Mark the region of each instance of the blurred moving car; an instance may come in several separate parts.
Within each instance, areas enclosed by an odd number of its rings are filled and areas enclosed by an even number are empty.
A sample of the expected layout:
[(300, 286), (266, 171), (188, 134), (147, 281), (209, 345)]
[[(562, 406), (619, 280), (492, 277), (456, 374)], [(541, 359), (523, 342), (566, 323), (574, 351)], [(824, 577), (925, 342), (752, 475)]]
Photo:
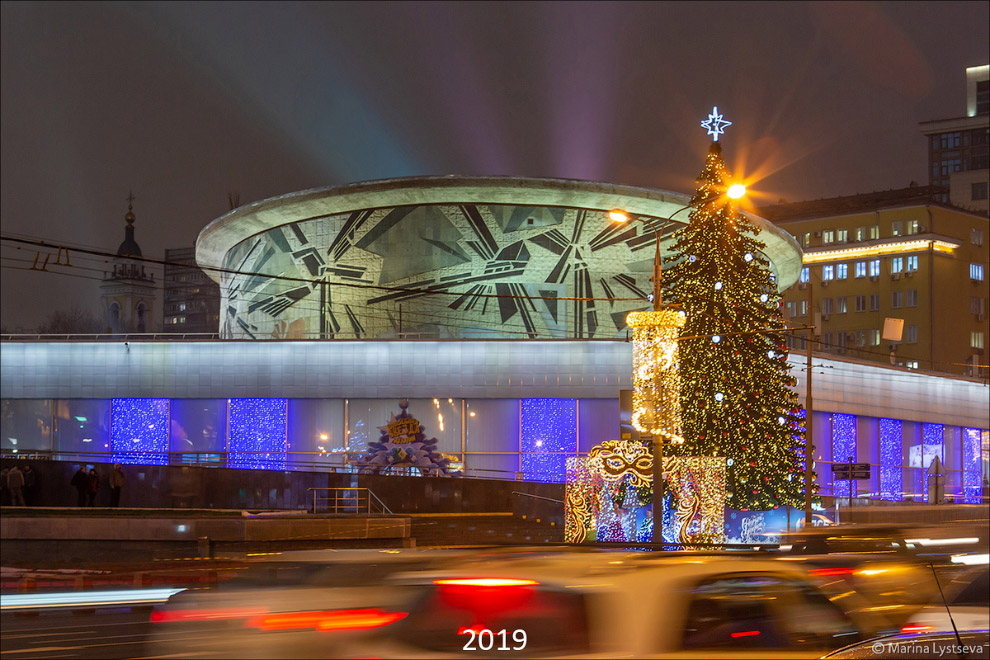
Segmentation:
[(960, 632), (958, 636), (952, 633), (906, 634), (871, 639), (843, 648), (822, 657), (831, 660), (854, 660), (867, 659), (888, 660), (908, 658), (922, 660), (929, 659), (934, 660), (987, 658), (990, 654), (990, 633), (983, 631)]
[(990, 567), (984, 566), (958, 576), (949, 583), (942, 585), (945, 601), (939, 597), (913, 614), (902, 628), (902, 633), (922, 633), (952, 631), (953, 627), (960, 631), (983, 630), (990, 629)]
[(733, 657), (738, 658), (813, 657), (873, 634), (862, 629), (808, 580), (803, 570), (785, 563), (755, 558), (644, 553), (604, 553), (587, 557), (547, 556), (502, 560), (396, 576), (392, 580), (415, 593), (403, 617), (348, 650), (347, 657), (415, 658), (420, 657)]

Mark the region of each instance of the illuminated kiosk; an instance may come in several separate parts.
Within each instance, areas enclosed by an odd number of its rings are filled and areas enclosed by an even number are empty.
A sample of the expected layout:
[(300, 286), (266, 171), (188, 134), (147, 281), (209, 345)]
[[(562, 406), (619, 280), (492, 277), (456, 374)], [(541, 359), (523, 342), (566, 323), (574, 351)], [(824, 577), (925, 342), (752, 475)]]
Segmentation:
[[(196, 262), (221, 285), (221, 336), (228, 339), (381, 338), (552, 338), (599, 339), (624, 336), (628, 312), (647, 308), (657, 227), (689, 205), (690, 197), (679, 193), (586, 181), (508, 177), (446, 177), (392, 179), (301, 191), (245, 205), (213, 221), (198, 236)], [(784, 290), (798, 279), (802, 254), (791, 236), (761, 218), (749, 216), (760, 229), (779, 289)], [(631, 226), (610, 222), (609, 213), (618, 208), (645, 221)], [(681, 212), (664, 229), (662, 243), (689, 217)]]

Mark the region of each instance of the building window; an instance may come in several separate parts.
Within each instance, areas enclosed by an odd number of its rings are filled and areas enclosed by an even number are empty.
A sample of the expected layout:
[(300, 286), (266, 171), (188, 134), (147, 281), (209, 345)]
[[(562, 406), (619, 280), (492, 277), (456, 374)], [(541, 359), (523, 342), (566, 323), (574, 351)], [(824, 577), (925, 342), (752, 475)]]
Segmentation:
[(890, 271), (892, 274), (901, 273), (903, 270), (903, 257), (891, 257), (891, 266)]
[(880, 294), (870, 294), (869, 299), (869, 311), (879, 311), (880, 298)]
[(913, 272), (918, 270), (918, 255), (906, 257), (906, 272)]
[(869, 341), (871, 346), (879, 346), (881, 339), (881, 331), (878, 329), (872, 329), (868, 332), (870, 333), (870, 337)]
[(988, 199), (988, 182), (974, 182), (971, 186), (971, 200), (975, 201)]
[(801, 271), (799, 281), (805, 283), (809, 281), (810, 277), (810, 267), (803, 267)]
[(795, 318), (796, 314), (796, 306), (795, 302), (791, 301), (786, 303), (786, 307), (788, 314), (788, 318), (791, 319)]
[(874, 225), (869, 227), (869, 240), (875, 240), (879, 239), (879, 225)]
[(971, 297), (971, 313), (979, 315), (984, 313), (984, 299), (981, 297)]
[(917, 343), (918, 339), (918, 329), (917, 325), (907, 325), (906, 328), (906, 343), (910, 344)]
[(892, 307), (896, 309), (901, 308), (903, 303), (903, 292), (899, 291), (893, 291), (892, 294)]
[(876, 259), (869, 262), (869, 275), (872, 277), (879, 277), (881, 269), (880, 260)]
[(919, 228), (919, 224), (917, 220), (908, 220), (906, 230), (906, 235), (913, 235), (918, 233)]
[(803, 234), (801, 241), (803, 247), (808, 247), (811, 243), (811, 232), (807, 232)]
[(856, 330), (854, 334), (855, 338), (855, 346), (859, 348), (866, 346), (866, 330)]
[(822, 279), (824, 281), (830, 281), (834, 279), (834, 265), (827, 265), (823, 266)]
[(848, 243), (848, 230), (844, 229), (838, 229), (836, 232), (836, 241), (840, 243)]
[(910, 369), (918, 369), (919, 365), (918, 361), (914, 360), (910, 360), (906, 361), (905, 366)]
[(847, 279), (848, 273), (848, 265), (845, 263), (841, 263), (836, 265), (836, 269), (837, 279)]
[(842, 314), (847, 313), (848, 309), (847, 304), (847, 297), (837, 297), (836, 300), (836, 309), (837, 313)]
[(903, 221), (893, 221), (891, 224), (891, 236), (895, 237), (903, 235)]
[(952, 173), (961, 171), (961, 160), (957, 158), (955, 159), (945, 160), (941, 161), (941, 176), (946, 177)]
[(941, 134), (940, 147), (944, 149), (956, 148), (960, 146), (961, 142), (961, 136), (960, 132), (955, 132), (951, 133), (945, 133)]
[(823, 244), (830, 244), (834, 242), (834, 236), (835, 238), (834, 230), (824, 230), (823, 233)]
[(822, 314), (829, 315), (833, 313), (833, 298), (824, 298), (822, 301)]
[(971, 334), (971, 348), (984, 349), (984, 333), (981, 331), (972, 331)]
[(911, 289), (906, 292), (906, 307), (917, 307), (918, 299), (918, 290)]
[(808, 310), (808, 304), (807, 300), (803, 300), (799, 302), (800, 312), (800, 316), (807, 316)]
[(867, 269), (865, 261), (855, 262), (855, 278), (862, 278), (866, 277)]
[[(983, 229), (971, 228), (970, 234), (970, 238), (971, 244), (981, 246), (983, 245)], [(983, 185), (986, 186), (986, 184)]]
[(855, 312), (865, 312), (867, 308), (867, 301), (865, 295), (855, 295)]
[(982, 264), (976, 264), (970, 263), (970, 276), (971, 280), (983, 281), (984, 277), (984, 270)]
[(847, 337), (845, 332), (837, 332), (835, 335), (835, 343), (836, 347), (841, 348), (845, 348), (847, 344)]
[(186, 311), (186, 303), (179, 303), (178, 306), (178, 311)]

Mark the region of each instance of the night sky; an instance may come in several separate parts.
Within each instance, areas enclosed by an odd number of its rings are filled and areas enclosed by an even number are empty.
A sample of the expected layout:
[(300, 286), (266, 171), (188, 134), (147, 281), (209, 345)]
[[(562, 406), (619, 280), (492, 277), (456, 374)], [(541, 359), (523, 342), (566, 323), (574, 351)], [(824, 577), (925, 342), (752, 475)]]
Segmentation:
[[(732, 124), (720, 140), (734, 173), (756, 178), (756, 204), (830, 197), (927, 183), (926, 143), (918, 122), (965, 115), (965, 67), (988, 63), (990, 2), (846, 3), (507, 3), (273, 4), (81, 3), (2, 3), (2, 166), (0, 172), (2, 233), (115, 251), (122, 240), (128, 192), (134, 191), (137, 239), (147, 257), (162, 258), (165, 248), (192, 246), (200, 229), (229, 209), (228, 195), (237, 194), (241, 204), (307, 188), (389, 177), (436, 174), (495, 174), (579, 178), (691, 192), (710, 140), (699, 124), (716, 104)], [(78, 303), (98, 311), (102, 262), (72, 257), (73, 267), (28, 272), (36, 254), (5, 241), (2, 248), (2, 325), (9, 331), (32, 328), (51, 311)]]

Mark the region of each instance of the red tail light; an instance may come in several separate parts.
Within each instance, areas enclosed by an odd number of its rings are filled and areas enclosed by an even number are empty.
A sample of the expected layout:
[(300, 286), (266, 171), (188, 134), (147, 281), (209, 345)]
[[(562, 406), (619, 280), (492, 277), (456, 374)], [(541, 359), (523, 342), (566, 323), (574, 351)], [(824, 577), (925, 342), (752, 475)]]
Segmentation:
[(152, 612), (150, 621), (155, 623), (187, 621), (202, 621), (225, 620), (250, 617), (264, 614), (267, 610), (260, 608), (235, 608), (231, 609), (219, 609), (173, 610), (161, 610)]
[(356, 609), (350, 610), (295, 612), (268, 614), (250, 618), (245, 625), (267, 631), (301, 629), (315, 629), (321, 631), (340, 631), (369, 629), (389, 625), (409, 615), (405, 612), (386, 612), (376, 609)]
[(737, 632), (731, 633), (730, 637), (735, 638), (755, 636), (760, 635), (760, 631), (756, 630), (748, 631)]
[(850, 575), (854, 573), (854, 569), (850, 568), (824, 568), (820, 569), (811, 570), (809, 574), (816, 577)]
[(465, 586), (488, 587), (531, 586), (539, 585), (538, 581), (523, 579), (493, 578), (474, 578), (472, 579), (442, 579), (434, 580), (434, 584), (444, 586)]
[(920, 633), (933, 631), (935, 627), (931, 626), (918, 624), (908, 624), (903, 626), (901, 630), (902, 633)]

